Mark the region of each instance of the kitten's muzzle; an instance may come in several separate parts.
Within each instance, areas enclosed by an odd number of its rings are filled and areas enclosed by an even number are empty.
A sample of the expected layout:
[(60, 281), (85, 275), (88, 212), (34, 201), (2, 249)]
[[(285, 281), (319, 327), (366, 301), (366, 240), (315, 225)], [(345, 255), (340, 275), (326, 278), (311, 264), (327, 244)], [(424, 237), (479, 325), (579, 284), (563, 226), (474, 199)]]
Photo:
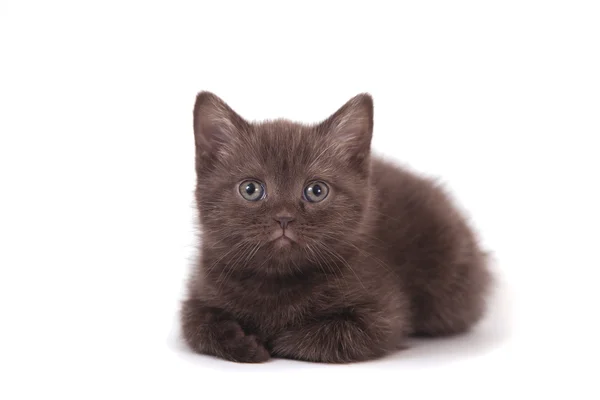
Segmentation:
[(271, 236), (271, 241), (277, 241), (277, 243), (286, 243), (288, 244), (296, 241), (296, 236), (291, 228), (290, 230), (289, 224), (295, 219), (293, 215), (286, 211), (282, 210), (272, 218), (278, 223), (279, 223), (280, 229), (275, 229)]

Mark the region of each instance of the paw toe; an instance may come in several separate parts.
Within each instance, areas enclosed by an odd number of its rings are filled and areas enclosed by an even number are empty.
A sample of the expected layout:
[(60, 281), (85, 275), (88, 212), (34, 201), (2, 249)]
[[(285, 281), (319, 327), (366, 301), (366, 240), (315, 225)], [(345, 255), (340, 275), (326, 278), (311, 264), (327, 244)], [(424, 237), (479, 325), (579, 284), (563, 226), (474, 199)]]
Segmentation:
[(234, 351), (234, 358), (241, 362), (256, 363), (264, 362), (270, 360), (270, 354), (257, 337), (253, 335), (247, 335), (240, 339), (236, 344)]
[(218, 334), (222, 340), (227, 341), (236, 341), (244, 337), (245, 333), (239, 324), (235, 321), (224, 321), (219, 323), (217, 335)]

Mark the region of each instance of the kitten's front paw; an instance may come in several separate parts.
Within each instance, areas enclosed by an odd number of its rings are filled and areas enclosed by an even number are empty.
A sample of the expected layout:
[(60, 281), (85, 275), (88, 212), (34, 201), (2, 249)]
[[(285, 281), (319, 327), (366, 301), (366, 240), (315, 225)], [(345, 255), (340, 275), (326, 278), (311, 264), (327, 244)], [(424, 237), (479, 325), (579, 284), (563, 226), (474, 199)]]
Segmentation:
[(218, 308), (206, 306), (202, 300), (194, 299), (184, 301), (181, 312), (182, 334), (188, 345), (197, 353), (211, 355), (231, 361), (247, 363), (255, 363), (264, 362), (270, 359), (270, 354), (265, 347), (262, 341), (256, 335), (247, 335), (240, 324), (235, 320), (233, 316)]
[(215, 328), (217, 337), (218, 337), (223, 350), (224, 356), (232, 361), (247, 363), (259, 363), (268, 361), (270, 358), (270, 354), (258, 337), (254, 335), (247, 335), (236, 321), (230, 320), (228, 321), (221, 321), (216, 324)]

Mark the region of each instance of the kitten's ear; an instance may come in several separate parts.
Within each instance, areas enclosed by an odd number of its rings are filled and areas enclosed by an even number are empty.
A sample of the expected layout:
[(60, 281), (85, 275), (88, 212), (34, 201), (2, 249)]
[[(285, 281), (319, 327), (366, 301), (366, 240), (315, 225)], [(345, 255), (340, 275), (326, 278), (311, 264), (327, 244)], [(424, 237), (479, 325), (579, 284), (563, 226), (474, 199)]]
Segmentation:
[(195, 141), (197, 154), (202, 155), (216, 155), (224, 149), (230, 143), (246, 131), (248, 125), (246, 121), (234, 111), (222, 100), (214, 94), (206, 91), (202, 91), (197, 95), (193, 113), (194, 131)]
[(344, 155), (352, 160), (360, 163), (369, 157), (373, 128), (373, 101), (371, 95), (363, 93), (352, 98), (325, 121), (321, 124), (321, 128), (326, 137), (333, 142), (332, 147), (337, 150), (339, 155)]

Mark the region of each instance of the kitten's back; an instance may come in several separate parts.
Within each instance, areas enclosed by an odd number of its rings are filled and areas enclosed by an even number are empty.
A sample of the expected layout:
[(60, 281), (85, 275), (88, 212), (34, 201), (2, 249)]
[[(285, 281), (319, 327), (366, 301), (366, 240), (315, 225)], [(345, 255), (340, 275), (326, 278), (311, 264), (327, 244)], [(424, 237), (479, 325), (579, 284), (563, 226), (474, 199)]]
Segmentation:
[(490, 276), (483, 253), (478, 246), (476, 234), (469, 225), (467, 220), (440, 185), (433, 180), (418, 175), (408, 170), (378, 158), (373, 158), (371, 181), (378, 195), (371, 209), (376, 222), (374, 234), (386, 258), (395, 268), (403, 285), (411, 294), (414, 332), (429, 335), (450, 334), (464, 331), (482, 317), (485, 307), (484, 298), (490, 283)]

